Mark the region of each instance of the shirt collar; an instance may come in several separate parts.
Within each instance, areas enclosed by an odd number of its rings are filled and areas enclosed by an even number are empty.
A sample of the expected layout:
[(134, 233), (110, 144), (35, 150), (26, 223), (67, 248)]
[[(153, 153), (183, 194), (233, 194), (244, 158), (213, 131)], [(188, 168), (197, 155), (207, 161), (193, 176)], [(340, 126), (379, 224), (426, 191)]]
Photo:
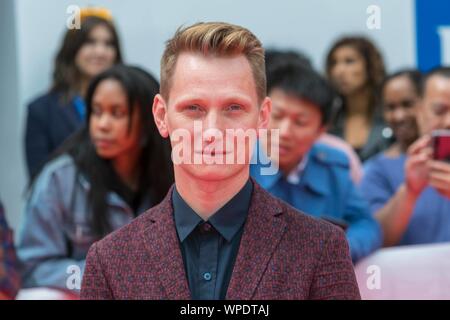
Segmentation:
[[(258, 177), (258, 183), (265, 189), (269, 190), (279, 183), (280, 180), (284, 180), (291, 184), (296, 185), (302, 184), (318, 194), (326, 195), (330, 192), (328, 184), (324, 183), (327, 179), (327, 171), (322, 168), (318, 163), (317, 158), (323, 158), (323, 155), (318, 144), (314, 144), (309, 151), (290, 174), (286, 178), (279, 169), (276, 174), (270, 175), (261, 175), (255, 170), (259, 170), (260, 165), (250, 169), (254, 171), (252, 173)], [(267, 161), (268, 157), (263, 159)], [(268, 156), (264, 154), (264, 158)]]
[[(248, 214), (253, 188), (253, 184), (250, 179), (249, 179), (241, 190), (229, 201), (215, 213), (210, 217), (209, 222), (229, 243), (244, 223)], [(183, 242), (203, 219), (187, 204), (175, 188), (173, 190), (173, 194), (172, 198), (174, 213), (175, 224), (180, 241)]]
[(302, 174), (304, 171), (308, 161), (308, 155), (306, 154), (303, 158), (293, 170), (287, 175), (286, 179), (289, 183), (297, 185), (301, 182), (300, 181)]

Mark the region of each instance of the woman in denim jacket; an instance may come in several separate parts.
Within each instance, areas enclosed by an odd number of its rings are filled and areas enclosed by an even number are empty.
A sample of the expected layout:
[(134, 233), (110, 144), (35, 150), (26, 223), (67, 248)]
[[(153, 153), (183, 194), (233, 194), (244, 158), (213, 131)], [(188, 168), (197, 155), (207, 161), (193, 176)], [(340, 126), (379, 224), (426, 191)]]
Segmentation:
[(137, 215), (161, 201), (172, 184), (173, 178), (169, 143), (158, 134), (152, 115), (152, 102), (159, 89), (159, 83), (146, 72), (138, 68), (118, 65), (104, 72), (95, 78), (90, 85), (87, 95), (87, 125), (67, 141), (32, 183), (19, 235), (18, 250), (24, 287), (49, 287), (75, 290), (79, 289), (87, 252), (92, 243), (131, 221)]

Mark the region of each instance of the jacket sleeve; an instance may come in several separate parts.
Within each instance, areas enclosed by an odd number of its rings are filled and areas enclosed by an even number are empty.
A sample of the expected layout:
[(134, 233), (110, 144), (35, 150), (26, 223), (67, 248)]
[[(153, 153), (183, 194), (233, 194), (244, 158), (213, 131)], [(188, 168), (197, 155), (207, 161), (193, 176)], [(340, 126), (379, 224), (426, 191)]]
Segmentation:
[(364, 198), (368, 201), (371, 215), (375, 216), (376, 212), (385, 206), (394, 195), (397, 190), (389, 181), (388, 177), (389, 173), (382, 165), (380, 162), (375, 159), (373, 160), (369, 160), (364, 166), (364, 176), (359, 186), (359, 190)]
[(14, 298), (16, 295), (20, 287), (20, 276), (18, 270), (16, 254), (13, 242), (13, 233), (9, 228), (4, 215), (3, 207), (0, 202), (0, 294), (2, 294), (9, 298)]
[[(24, 287), (54, 287), (62, 289), (75, 289), (74, 293), (78, 292), (80, 286), (82, 273), (84, 269), (84, 260), (75, 260), (70, 258), (68, 243), (68, 239), (65, 233), (64, 213), (67, 209), (62, 202), (61, 183), (51, 171), (44, 170), (38, 178), (28, 199), (20, 228), (17, 252), (21, 265), (21, 270)], [(71, 272), (74, 268), (80, 270), (78, 285), (74, 288), (67, 282), (71, 280)]]
[(349, 243), (351, 256), (354, 263), (367, 256), (382, 246), (382, 233), (381, 228), (378, 223), (369, 212), (368, 204), (359, 193), (354, 184), (350, 184), (346, 199), (345, 211), (345, 219), (350, 224), (346, 231), (348, 243)]
[(32, 177), (46, 160), (51, 150), (47, 127), (47, 121), (45, 115), (45, 109), (41, 101), (37, 101), (30, 104), (28, 108), (25, 137), (25, 150), (27, 166), (29, 177)]
[(89, 250), (86, 261), (86, 266), (83, 278), (81, 292), (81, 300), (110, 300), (114, 298), (109, 287), (106, 279), (103, 273), (100, 258), (98, 252), (97, 243), (94, 243)]
[(322, 254), (318, 262), (316, 267), (313, 281), (311, 286), (309, 299), (320, 300), (357, 300), (361, 299), (352, 262), (350, 258), (348, 245), (343, 231), (333, 226), (333, 230), (330, 236), (326, 237), (322, 250)]

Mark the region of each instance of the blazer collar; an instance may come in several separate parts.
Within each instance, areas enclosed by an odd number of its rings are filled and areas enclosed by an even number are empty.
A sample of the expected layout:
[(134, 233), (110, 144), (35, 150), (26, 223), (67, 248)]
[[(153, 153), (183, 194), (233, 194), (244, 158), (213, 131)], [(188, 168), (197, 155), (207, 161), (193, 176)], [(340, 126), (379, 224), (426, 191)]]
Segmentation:
[(263, 189), (252, 179), (254, 186), (249, 212), (243, 233), (238, 253), (227, 293), (226, 298), (232, 300), (248, 300), (252, 298), (274, 252), (286, 230), (287, 225), (284, 219), (281, 219), (280, 215), (283, 211), (279, 201), (271, 196), (268, 192)]
[(192, 298), (189, 289), (178, 238), (176, 231), (173, 215), (172, 196), (174, 186), (172, 186), (168, 192), (164, 200), (158, 205), (150, 210), (149, 214), (144, 223), (145, 225), (143, 237), (145, 245), (149, 253), (155, 261), (156, 273), (166, 294), (166, 298), (170, 300), (187, 300)]
[[(252, 197), (248, 215), (226, 297), (233, 300), (245, 300), (253, 297), (259, 282), (265, 271), (271, 257), (286, 230), (286, 222), (279, 217), (283, 210), (279, 201), (272, 197), (252, 179), (253, 187)], [(166, 293), (168, 299), (182, 300), (191, 298), (174, 220), (172, 203), (173, 185), (164, 200), (158, 205), (150, 210), (146, 219), (143, 237), (145, 246), (156, 262), (156, 272)]]

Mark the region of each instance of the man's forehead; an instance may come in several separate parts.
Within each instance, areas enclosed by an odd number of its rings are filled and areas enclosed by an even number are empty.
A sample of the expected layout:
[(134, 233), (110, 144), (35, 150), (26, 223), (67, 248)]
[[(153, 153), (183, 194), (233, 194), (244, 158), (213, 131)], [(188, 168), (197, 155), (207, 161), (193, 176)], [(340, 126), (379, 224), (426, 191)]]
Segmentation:
[(428, 97), (439, 94), (441, 96), (446, 96), (450, 99), (450, 78), (439, 75), (433, 75), (426, 81), (425, 92), (425, 96)]
[(220, 69), (224, 70), (224, 71), (234, 67), (239, 67), (243, 71), (247, 71), (251, 72), (251, 68), (248, 60), (245, 55), (241, 54), (235, 55), (227, 55), (207, 54), (207, 55), (197, 52), (184, 51), (178, 55), (174, 73), (175, 74), (179, 71), (189, 70), (189, 72), (194, 72), (199, 71), (204, 72), (210, 70)]
[(196, 92), (203, 93), (207, 92), (211, 93), (212, 88), (216, 89), (216, 93), (228, 91), (232, 90), (237, 94), (250, 96), (256, 99), (256, 88), (255, 83), (250, 65), (247, 59), (244, 55), (227, 56), (224, 57), (211, 55), (205, 56), (200, 53), (183, 52), (178, 57), (174, 72), (172, 76), (170, 95), (175, 94), (178, 96), (187, 92), (193, 94)]

